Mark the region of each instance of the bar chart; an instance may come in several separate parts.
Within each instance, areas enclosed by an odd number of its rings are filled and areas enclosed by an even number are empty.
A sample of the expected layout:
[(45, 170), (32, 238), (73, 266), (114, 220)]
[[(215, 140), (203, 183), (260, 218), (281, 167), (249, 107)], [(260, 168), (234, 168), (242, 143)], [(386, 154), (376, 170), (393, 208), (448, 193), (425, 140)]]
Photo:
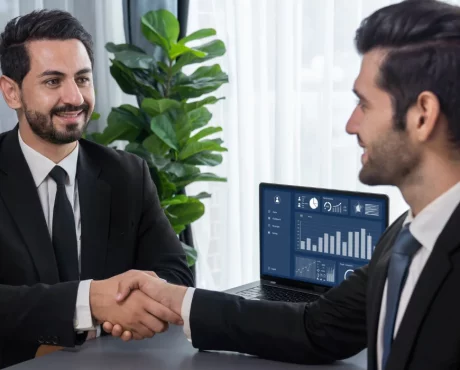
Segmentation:
[(380, 223), (366, 220), (325, 215), (310, 215), (297, 213), (295, 230), (296, 234), (296, 251), (315, 252), (325, 255), (332, 255), (364, 260), (370, 260), (376, 243), (382, 232)]

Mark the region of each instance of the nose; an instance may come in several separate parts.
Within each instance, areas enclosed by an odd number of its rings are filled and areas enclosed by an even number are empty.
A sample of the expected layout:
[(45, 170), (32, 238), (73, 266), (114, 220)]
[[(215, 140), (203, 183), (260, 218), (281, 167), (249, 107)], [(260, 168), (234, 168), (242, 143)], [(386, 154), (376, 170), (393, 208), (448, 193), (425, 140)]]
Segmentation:
[(360, 122), (360, 116), (359, 107), (357, 107), (356, 106), (347, 122), (346, 127), (346, 132), (351, 135), (357, 135), (358, 133)]
[(75, 81), (71, 80), (69, 80), (62, 86), (61, 99), (63, 104), (73, 105), (76, 106), (80, 106), (84, 101), (83, 96), (78, 86)]

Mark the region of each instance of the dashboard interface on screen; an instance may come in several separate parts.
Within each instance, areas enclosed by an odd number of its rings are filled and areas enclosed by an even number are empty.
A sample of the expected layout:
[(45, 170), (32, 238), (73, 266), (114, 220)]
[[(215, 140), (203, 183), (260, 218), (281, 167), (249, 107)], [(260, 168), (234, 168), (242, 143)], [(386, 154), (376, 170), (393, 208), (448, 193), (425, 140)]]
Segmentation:
[(345, 192), (316, 189), (308, 189), (260, 184), (261, 270), (263, 275), (267, 275), (329, 286), (338, 285), (355, 269), (368, 263), (375, 248), (376, 243), (388, 225), (388, 199), (385, 195)]

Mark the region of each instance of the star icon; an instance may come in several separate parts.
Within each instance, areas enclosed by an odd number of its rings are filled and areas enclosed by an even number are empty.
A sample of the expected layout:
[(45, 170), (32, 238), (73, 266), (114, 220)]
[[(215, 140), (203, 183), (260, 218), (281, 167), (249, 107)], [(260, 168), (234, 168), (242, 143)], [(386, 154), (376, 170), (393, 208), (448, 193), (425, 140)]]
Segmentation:
[(362, 211), (362, 205), (359, 203), (355, 205), (355, 213), (361, 213)]

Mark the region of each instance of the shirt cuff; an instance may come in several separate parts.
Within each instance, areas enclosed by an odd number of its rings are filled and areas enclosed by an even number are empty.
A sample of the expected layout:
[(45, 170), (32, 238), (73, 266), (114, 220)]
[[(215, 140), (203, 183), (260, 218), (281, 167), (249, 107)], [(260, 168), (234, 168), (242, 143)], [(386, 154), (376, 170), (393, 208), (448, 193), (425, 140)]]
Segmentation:
[(85, 280), (80, 282), (77, 293), (76, 308), (74, 318), (74, 328), (76, 331), (80, 331), (97, 330), (93, 322), (90, 305), (90, 288), (92, 280)]
[(184, 322), (184, 324), (183, 329), (186, 336), (189, 341), (192, 341), (190, 323), (190, 319), (191, 307), (194, 294), (195, 290), (195, 288), (188, 288), (184, 297), (181, 309), (181, 316)]

